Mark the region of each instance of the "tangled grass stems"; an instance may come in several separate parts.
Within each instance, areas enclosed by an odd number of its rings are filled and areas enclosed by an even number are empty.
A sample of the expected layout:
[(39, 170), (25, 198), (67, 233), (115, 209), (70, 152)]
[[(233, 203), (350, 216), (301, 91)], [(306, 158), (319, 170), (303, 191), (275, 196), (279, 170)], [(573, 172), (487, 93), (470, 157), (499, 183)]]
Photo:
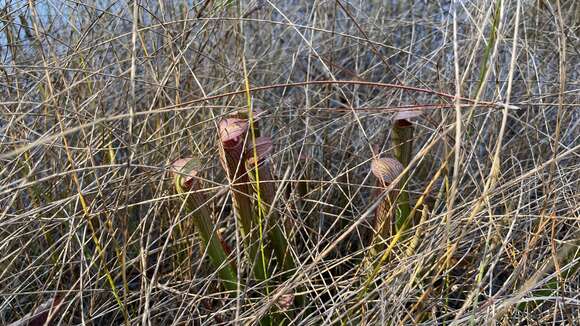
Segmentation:
[[(578, 72), (577, 1), (524, 1), (476, 0), (468, 2), (395, 1), (323, 2), (134, 1), (127, 6), (114, 2), (26, 1), (6, 0), (0, 7), (0, 325), (23, 321), (56, 297), (63, 303), (48, 317), (53, 324), (206, 324), (259, 323), (266, 316), (296, 324), (572, 324), (579, 323), (578, 218)], [(226, 289), (191, 217), (168, 174), (169, 157), (203, 157), (203, 179), (198, 189), (182, 195), (203, 194), (216, 233), (235, 268), (240, 295)], [(412, 142), (397, 139), (413, 139), (402, 179), (381, 189), (408, 194), (409, 214), (405, 233), (384, 236), (376, 253), (371, 254), (375, 211), (385, 198), (376, 196), (376, 178), (369, 171), (370, 158), (392, 156), (404, 162), (396, 153)], [(250, 154), (236, 156), (236, 167), (247, 171), (234, 178), (220, 165), (219, 122), (231, 118), (248, 121), (241, 151), (245, 152), (264, 134), (274, 139), (270, 182), (260, 170), (255, 181), (248, 175), (264, 165), (246, 166)], [(282, 272), (271, 234), (274, 213), (281, 222), (296, 267)], [(395, 115), (400, 111), (421, 111), (421, 118), (412, 120), (413, 138), (398, 133)], [(246, 229), (238, 215), (234, 196), (249, 199), (255, 223)], [(269, 205), (265, 188), (256, 193), (255, 186), (272, 188), (276, 199)], [(254, 262), (248, 253), (250, 243), (262, 252)], [(262, 281), (254, 274), (260, 263), (268, 273)], [(268, 110), (258, 123), (256, 108)]]

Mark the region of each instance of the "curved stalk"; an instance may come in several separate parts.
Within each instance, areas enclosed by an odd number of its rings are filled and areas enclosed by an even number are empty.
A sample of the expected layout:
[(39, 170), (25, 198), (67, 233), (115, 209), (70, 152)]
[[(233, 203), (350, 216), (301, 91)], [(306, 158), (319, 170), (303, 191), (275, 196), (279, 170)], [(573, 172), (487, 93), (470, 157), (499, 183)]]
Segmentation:
[(234, 263), (228, 260), (228, 255), (225, 250), (219, 237), (215, 230), (215, 226), (211, 218), (211, 212), (207, 205), (207, 200), (205, 196), (201, 191), (200, 184), (196, 178), (199, 164), (195, 159), (189, 158), (187, 159), (180, 159), (173, 163), (175, 179), (175, 185), (177, 193), (181, 194), (187, 208), (194, 216), (193, 222), (198, 232), (202, 244), (207, 251), (214, 268), (216, 268), (225, 288), (233, 294), (237, 294), (238, 286), (236, 270)]

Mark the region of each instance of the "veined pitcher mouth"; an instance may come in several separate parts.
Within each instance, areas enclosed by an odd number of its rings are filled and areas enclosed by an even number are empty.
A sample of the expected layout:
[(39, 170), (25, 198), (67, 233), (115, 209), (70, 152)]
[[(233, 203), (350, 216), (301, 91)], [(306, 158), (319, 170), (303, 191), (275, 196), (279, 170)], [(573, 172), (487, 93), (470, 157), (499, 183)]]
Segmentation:
[(405, 127), (412, 126), (412, 124), (411, 120), (412, 120), (420, 116), (423, 112), (419, 110), (415, 109), (411, 110), (404, 110), (398, 111), (395, 115), (393, 119), (396, 127)]
[(175, 182), (179, 182), (179, 185), (184, 189), (189, 189), (193, 186), (194, 179), (198, 173), (196, 169), (194, 168), (197, 162), (194, 158), (189, 157), (185, 158), (181, 158), (174, 161), (171, 165), (171, 171), (173, 175)]
[(248, 129), (248, 125), (247, 120), (243, 119), (233, 118), (227, 118), (219, 122), (219, 128), (220, 140), (225, 148), (231, 148), (239, 146), (243, 141), (244, 135)]
[[(260, 164), (269, 158), (271, 154), (273, 146), (272, 141), (269, 137), (257, 137), (253, 145), (255, 145), (247, 149), (245, 153), (246, 161), (246, 166), (248, 170), (257, 164), (255, 163)], [(255, 151), (256, 156), (254, 156), (254, 147)]]
[(373, 160), (371, 164), (371, 170), (374, 175), (382, 182), (386, 185), (390, 184), (401, 174), (404, 169), (403, 165), (397, 160), (393, 158), (379, 158)]

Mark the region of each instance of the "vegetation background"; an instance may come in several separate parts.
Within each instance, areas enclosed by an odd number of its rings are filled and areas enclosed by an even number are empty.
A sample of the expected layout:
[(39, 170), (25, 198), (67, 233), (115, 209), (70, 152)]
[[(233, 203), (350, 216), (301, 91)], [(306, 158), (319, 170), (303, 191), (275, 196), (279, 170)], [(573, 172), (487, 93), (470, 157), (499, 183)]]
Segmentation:
[[(305, 304), (286, 307), (294, 323), (307, 324), (576, 324), (580, 323), (580, 251), (579, 188), (580, 170), (579, 49), (580, 2), (553, 0), (390, 1), (302, 0), (124, 1), (2, 0), (0, 8), (0, 324), (23, 324), (31, 315), (54, 324), (128, 324), (163, 325), (255, 323), (286, 293), (305, 296)], [(204, 162), (205, 188), (219, 233), (231, 248), (233, 261), (242, 262), (227, 178), (219, 163), (217, 122), (235, 110), (248, 110), (248, 104), (265, 111), (259, 130), (275, 142), (272, 158), (278, 199), (274, 205), (290, 242), (297, 267), (289, 280), (265, 295), (228, 298), (198, 243), (190, 217), (177, 199), (170, 174), (171, 162), (182, 157), (195, 156)], [(419, 220), (404, 239), (389, 238), (388, 258), (380, 259), (376, 274), (360, 262), (361, 255), (369, 255), (373, 211), (381, 201), (370, 166), (372, 158), (393, 156), (391, 137), (394, 114), (406, 108), (423, 113), (414, 120), (413, 156), (407, 186), (413, 204), (423, 197)], [(307, 185), (307, 192), (298, 193), (298, 185)]]

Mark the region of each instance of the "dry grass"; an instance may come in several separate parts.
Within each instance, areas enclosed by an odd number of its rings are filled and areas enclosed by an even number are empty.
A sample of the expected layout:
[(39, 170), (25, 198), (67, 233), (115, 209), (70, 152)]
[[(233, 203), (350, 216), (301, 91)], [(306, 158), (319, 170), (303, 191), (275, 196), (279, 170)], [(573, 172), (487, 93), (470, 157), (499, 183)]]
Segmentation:
[[(561, 0), (516, 1), (482, 0), (447, 2), (425, 1), (217, 1), (109, 1), (5, 0), (0, 7), (0, 325), (24, 320), (24, 316), (52, 305), (52, 324), (125, 324), (162, 325), (253, 323), (293, 292), (304, 297), (304, 306), (290, 306), (289, 318), (299, 324), (569, 324), (580, 323), (580, 166), (579, 53), (580, 3)], [(233, 214), (230, 186), (219, 162), (218, 122), (230, 112), (248, 109), (248, 93), (253, 107), (267, 111), (260, 121), (260, 133), (273, 139), (272, 169), (278, 180), (272, 207), (283, 222), (297, 267), (284, 282), (273, 281), (255, 282), (243, 257), (242, 235)], [(372, 219), (381, 199), (369, 166), (373, 158), (394, 155), (390, 139), (394, 113), (406, 108), (424, 112), (416, 121), (408, 185), (415, 221), (409, 231), (386, 238), (383, 251), (371, 257)], [(176, 158), (193, 156), (202, 159), (205, 193), (222, 237), (231, 249), (244, 289), (238, 298), (227, 296), (198, 241), (190, 218), (172, 187), (170, 165)]]

